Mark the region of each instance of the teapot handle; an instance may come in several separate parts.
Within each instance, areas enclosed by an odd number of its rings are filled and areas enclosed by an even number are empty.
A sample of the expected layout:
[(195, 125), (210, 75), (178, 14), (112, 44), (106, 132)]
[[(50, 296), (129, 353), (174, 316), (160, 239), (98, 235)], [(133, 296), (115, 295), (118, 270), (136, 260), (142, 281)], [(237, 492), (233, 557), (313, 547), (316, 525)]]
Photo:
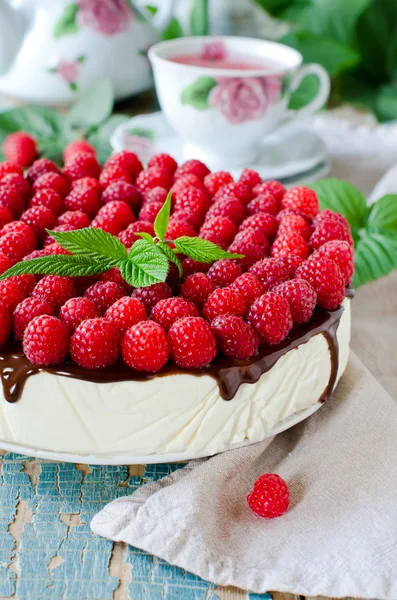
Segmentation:
[(162, 0), (158, 5), (158, 9), (151, 22), (155, 29), (161, 30), (165, 28), (171, 20), (173, 13), (174, 4), (174, 0)]

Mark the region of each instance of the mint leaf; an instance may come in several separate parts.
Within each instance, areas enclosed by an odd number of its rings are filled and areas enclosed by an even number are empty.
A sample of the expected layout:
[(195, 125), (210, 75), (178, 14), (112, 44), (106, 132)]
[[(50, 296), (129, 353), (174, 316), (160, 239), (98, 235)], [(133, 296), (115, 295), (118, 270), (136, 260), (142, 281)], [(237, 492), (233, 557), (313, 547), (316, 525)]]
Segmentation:
[(98, 125), (108, 119), (113, 109), (114, 101), (114, 94), (111, 81), (107, 79), (100, 79), (93, 84), (84, 95), (81, 96), (72, 106), (69, 110), (66, 116), (66, 120), (74, 127), (79, 128), (89, 127)]
[(154, 229), (157, 237), (162, 241), (164, 240), (167, 231), (171, 207), (171, 200), (172, 192), (170, 191), (167, 196), (166, 200), (158, 213), (154, 222)]
[(243, 258), (244, 255), (232, 253), (224, 250), (215, 244), (207, 240), (197, 237), (195, 238), (183, 236), (174, 240), (176, 251), (182, 253), (199, 262), (208, 263), (224, 258), (230, 258), (234, 259)]
[(61, 36), (75, 33), (79, 30), (76, 21), (77, 14), (79, 9), (78, 4), (75, 3), (66, 5), (60, 18), (56, 23), (53, 30), (53, 34), (56, 39), (60, 38)]
[(372, 232), (393, 232), (397, 233), (397, 194), (387, 194), (375, 202), (370, 209), (370, 212), (368, 220), (368, 230)]
[(180, 261), (168, 244), (164, 242), (159, 242), (157, 245), (165, 255), (168, 259), (168, 260), (172, 262), (176, 265), (178, 269), (179, 275), (181, 277), (183, 276), (183, 272), (182, 265)]
[(83, 256), (89, 259), (100, 262), (105, 261), (113, 266), (117, 266), (120, 261), (127, 258), (126, 248), (118, 238), (100, 229), (91, 227), (78, 230), (61, 232), (57, 231), (47, 231), (62, 247), (77, 256)]
[(397, 268), (397, 235), (389, 236), (376, 233), (369, 234), (364, 232), (357, 244), (355, 250), (355, 271), (353, 283), (357, 287), (386, 275)]
[(145, 287), (160, 282), (164, 282), (167, 278), (169, 267), (169, 263), (167, 258), (159, 248), (146, 240), (141, 239), (134, 243), (128, 255), (128, 260), (123, 260), (120, 264), (120, 270), (123, 277), (129, 284), (135, 287)]
[(105, 261), (99, 262), (95, 262), (85, 257), (69, 255), (52, 255), (19, 262), (12, 267), (0, 276), (1, 280), (12, 276), (24, 274), (58, 275), (70, 277), (87, 276), (104, 273), (114, 265)]
[(213, 77), (201, 76), (197, 80), (183, 88), (181, 95), (181, 103), (190, 105), (199, 110), (204, 110), (209, 108), (209, 104), (208, 99), (210, 92), (217, 84), (216, 80)]
[(143, 239), (153, 244), (155, 243), (153, 236), (152, 236), (146, 232), (134, 232), (134, 235)]

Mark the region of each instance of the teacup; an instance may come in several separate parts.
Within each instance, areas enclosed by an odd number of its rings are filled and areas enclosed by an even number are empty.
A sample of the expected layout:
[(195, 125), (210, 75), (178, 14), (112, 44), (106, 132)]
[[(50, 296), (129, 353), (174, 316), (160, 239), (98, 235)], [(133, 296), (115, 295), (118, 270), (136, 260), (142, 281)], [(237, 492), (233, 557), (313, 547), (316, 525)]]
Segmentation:
[[(184, 159), (195, 158), (203, 160), (213, 169), (245, 166), (253, 162), (260, 152), (260, 140), (285, 124), (317, 112), (324, 104), (329, 96), (330, 82), (327, 72), (319, 64), (307, 64), (302, 66), (302, 55), (294, 49), (279, 43), (251, 38), (220, 36), (182, 38), (161, 42), (151, 47), (148, 55), (153, 68), (156, 88), (161, 107), (167, 119), (176, 132), (184, 141)], [(288, 109), (291, 93), (299, 87), (303, 79), (310, 74), (317, 75), (320, 85), (316, 97), (303, 107), (293, 111)], [(190, 55), (194, 64), (185, 64)]]

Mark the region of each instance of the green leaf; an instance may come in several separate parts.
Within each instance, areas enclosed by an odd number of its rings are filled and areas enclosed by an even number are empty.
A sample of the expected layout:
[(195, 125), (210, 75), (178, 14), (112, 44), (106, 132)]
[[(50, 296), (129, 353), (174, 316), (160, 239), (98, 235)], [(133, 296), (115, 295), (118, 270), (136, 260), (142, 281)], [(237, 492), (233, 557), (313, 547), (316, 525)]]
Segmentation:
[(287, 8), (295, 3), (295, 0), (255, 0), (257, 4), (263, 8), (273, 16), (278, 18), (285, 10)]
[(78, 230), (61, 232), (57, 231), (47, 231), (62, 247), (77, 256), (82, 256), (95, 261), (106, 261), (113, 266), (117, 266), (120, 260), (126, 259), (127, 255), (125, 247), (118, 238), (100, 229), (91, 227)]
[(383, 121), (395, 120), (397, 117), (397, 88), (393, 85), (383, 85), (378, 88), (375, 103), (374, 109), (379, 119)]
[(181, 93), (181, 104), (190, 105), (199, 110), (204, 110), (209, 108), (208, 98), (210, 91), (218, 84), (214, 78), (206, 76), (201, 76), (194, 82), (183, 89)]
[(173, 17), (163, 31), (161, 37), (162, 41), (179, 38), (184, 36), (184, 32), (180, 23), (175, 17)]
[(181, 278), (183, 275), (183, 270), (182, 265), (179, 259), (175, 254), (168, 244), (164, 242), (158, 242), (157, 246), (165, 255), (168, 259), (168, 260), (172, 262), (176, 265), (178, 269), (179, 275)]
[(222, 258), (230, 258), (234, 259), (243, 258), (244, 255), (232, 253), (224, 250), (215, 244), (205, 239), (183, 236), (174, 240), (176, 251), (182, 253), (199, 262), (207, 263), (218, 260)]
[(368, 234), (365, 231), (357, 244), (355, 250), (355, 271), (353, 283), (357, 287), (386, 275), (397, 268), (397, 235), (392, 236), (388, 236), (377, 233)]
[(191, 11), (190, 20), (191, 34), (200, 36), (209, 34), (208, 6), (208, 0), (193, 0), (193, 6)]
[(66, 117), (67, 121), (74, 127), (78, 128), (89, 127), (97, 125), (108, 119), (113, 109), (114, 101), (114, 94), (111, 81), (107, 79), (100, 79), (93, 84), (84, 95), (81, 96), (72, 106), (69, 110)]
[(134, 232), (134, 235), (143, 239), (153, 244), (155, 243), (153, 236), (145, 232)]
[(168, 227), (170, 213), (171, 207), (171, 202), (172, 192), (170, 191), (167, 196), (166, 200), (158, 213), (154, 222), (154, 229), (157, 237), (162, 241), (164, 240)]
[(60, 18), (56, 23), (54, 27), (53, 34), (55, 38), (59, 38), (64, 35), (73, 34), (77, 32), (79, 28), (76, 22), (77, 12), (78, 14), (79, 7), (77, 3), (72, 3), (66, 5)]
[(134, 127), (132, 128), (126, 129), (126, 133), (132, 136), (142, 137), (148, 139), (148, 140), (153, 142), (155, 137), (154, 134), (153, 130), (146, 128), (138, 127)]
[(296, 110), (308, 104), (312, 100), (313, 100), (318, 93), (320, 85), (319, 79), (316, 75), (312, 74), (304, 78), (300, 85), (298, 89), (292, 93), (289, 103), (288, 108), (292, 110)]
[(145, 240), (141, 239), (134, 243), (128, 255), (128, 260), (123, 260), (120, 264), (120, 270), (123, 277), (129, 284), (135, 287), (146, 287), (158, 282), (164, 282), (168, 276), (169, 264), (168, 260), (161, 250), (155, 245)]
[(129, 115), (119, 114), (113, 114), (103, 123), (101, 125), (92, 127), (85, 135), (86, 139), (95, 147), (97, 154), (98, 161), (103, 164), (111, 154), (113, 150), (109, 140), (114, 131), (120, 124), (124, 123), (130, 119)]
[(387, 194), (375, 202), (370, 209), (370, 212), (368, 220), (368, 231), (381, 233), (386, 232), (393, 232), (397, 234), (397, 194)]
[(37, 274), (48, 275), (50, 274), (70, 277), (87, 276), (104, 273), (114, 265), (105, 261), (99, 262), (95, 262), (85, 257), (69, 255), (52, 255), (19, 262), (12, 267), (0, 276), (0, 279), (5, 279), (12, 276), (24, 274)]

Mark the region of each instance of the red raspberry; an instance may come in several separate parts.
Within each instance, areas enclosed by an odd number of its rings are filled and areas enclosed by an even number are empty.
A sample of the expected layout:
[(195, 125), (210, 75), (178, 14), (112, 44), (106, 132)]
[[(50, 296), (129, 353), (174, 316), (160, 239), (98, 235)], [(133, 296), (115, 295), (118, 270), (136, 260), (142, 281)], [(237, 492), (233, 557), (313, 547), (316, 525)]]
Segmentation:
[(199, 316), (199, 312), (195, 304), (189, 301), (179, 297), (173, 297), (161, 300), (155, 305), (151, 313), (151, 319), (159, 324), (167, 333), (174, 322), (183, 317)]
[(144, 202), (146, 203), (157, 202), (161, 202), (163, 205), (166, 200), (168, 193), (168, 192), (165, 188), (158, 186), (144, 192)]
[(149, 222), (154, 223), (158, 213), (161, 209), (163, 205), (161, 202), (152, 202), (148, 203), (144, 203), (139, 213), (139, 220)]
[(126, 229), (131, 223), (135, 222), (135, 216), (128, 204), (122, 201), (112, 201), (103, 206), (98, 213), (97, 217), (93, 221), (91, 226), (96, 227), (95, 221), (99, 219), (105, 218), (106, 222), (112, 224), (112, 229), (115, 229), (114, 234), (115, 236), (122, 230)]
[(27, 172), (27, 178), (28, 182), (32, 185), (37, 178), (41, 175), (48, 172), (53, 172), (60, 173), (59, 169), (54, 162), (46, 158), (41, 158), (34, 161), (32, 165)]
[(242, 270), (240, 266), (234, 261), (226, 259), (220, 259), (213, 264), (208, 271), (208, 276), (216, 287), (226, 287), (230, 285), (238, 277), (242, 274)]
[(55, 312), (53, 307), (46, 301), (39, 298), (26, 298), (17, 305), (13, 314), (13, 327), (16, 340), (22, 340), (25, 329), (33, 318), (42, 315), (54, 315)]
[(0, 252), (0, 274), (4, 273), (6, 271), (12, 266), (12, 262), (11, 261), (7, 256)]
[(318, 249), (327, 242), (335, 240), (345, 241), (353, 247), (353, 242), (350, 231), (350, 228), (347, 222), (343, 216), (336, 213), (332, 213), (326, 216), (322, 216), (321, 221), (314, 221), (314, 231), (309, 241), (310, 247), (314, 249)]
[(209, 325), (200, 317), (186, 317), (176, 321), (171, 327), (168, 334), (168, 341), (171, 355), (176, 365), (182, 368), (199, 368), (203, 367), (209, 363), (215, 358), (217, 351), (215, 338)]
[(90, 143), (83, 139), (80, 140), (76, 140), (71, 142), (66, 145), (63, 151), (63, 159), (65, 163), (69, 161), (72, 156), (81, 152), (90, 153), (96, 157), (96, 151), (94, 147)]
[(293, 277), (295, 273), (298, 268), (303, 262), (303, 258), (300, 258), (302, 257), (291, 254), (289, 254), (289, 255), (277, 258), (279, 262), (283, 262), (287, 269), (289, 277)]
[(136, 184), (139, 190), (143, 191), (159, 186), (168, 189), (171, 187), (172, 181), (172, 176), (169, 171), (165, 169), (157, 167), (151, 167), (139, 173), (136, 179)]
[(273, 244), (271, 250), (271, 255), (274, 257), (280, 257), (292, 254), (300, 257), (306, 259), (309, 253), (309, 248), (308, 244), (300, 234), (291, 232), (278, 235)]
[(176, 180), (171, 189), (173, 197), (174, 197), (186, 189), (195, 188), (205, 191), (203, 183), (196, 175), (191, 174), (187, 174), (182, 176), (177, 180)]
[(106, 311), (105, 318), (114, 323), (118, 327), (119, 331), (123, 334), (131, 327), (141, 321), (147, 320), (147, 312), (142, 302), (135, 298), (131, 297), (122, 297), (109, 307)]
[(61, 175), (59, 173), (49, 172), (39, 176), (33, 184), (34, 191), (46, 189), (50, 189), (54, 191), (59, 194), (62, 198), (66, 197), (70, 190), (70, 183)]
[(206, 215), (206, 220), (210, 220), (220, 216), (224, 217), (228, 217), (236, 226), (240, 225), (244, 219), (246, 215), (244, 206), (241, 201), (234, 197), (230, 196), (231, 197), (223, 197), (215, 202), (209, 209)]
[(124, 169), (135, 179), (138, 174), (143, 170), (142, 164), (138, 157), (135, 153), (130, 151), (125, 150), (118, 153), (111, 155), (107, 160), (104, 166), (106, 169), (110, 166), (118, 166)]
[(174, 181), (178, 180), (185, 175), (190, 174), (194, 175), (203, 181), (206, 176), (211, 172), (206, 165), (200, 161), (195, 159), (192, 159), (187, 161), (178, 167), (174, 175)]
[(23, 337), (23, 351), (27, 358), (34, 364), (41, 366), (47, 366), (62, 363), (65, 359), (68, 353), (70, 339), (67, 327), (58, 319), (53, 316), (43, 314), (32, 319), (26, 328)]
[(128, 248), (129, 248), (140, 238), (134, 234), (137, 232), (144, 232), (150, 235), (155, 236), (154, 228), (152, 222), (140, 220), (128, 226), (126, 230), (121, 232), (118, 236), (121, 242)]
[[(48, 251), (48, 255), (52, 255), (56, 254), (57, 255), (62, 254), (66, 255), (70, 254), (68, 251), (61, 247), (58, 243), (54, 241), (55, 242), (49, 243), (47, 244), (45, 248), (42, 249)], [(59, 226), (57, 227), (62, 227), (61, 231), (67, 230), (68, 231), (72, 230), (74, 229), (69, 229), (70, 226), (69, 226), (63, 225), (65, 226)], [(67, 228), (68, 229), (63, 229), (63, 227)], [(54, 228), (55, 231), (58, 228)]]
[(317, 294), (308, 282), (302, 279), (293, 279), (275, 287), (273, 291), (287, 300), (290, 308), (294, 324), (296, 325), (305, 323), (310, 320), (317, 302)]
[(280, 203), (286, 192), (285, 187), (279, 182), (275, 180), (269, 180), (261, 183), (254, 187), (253, 191), (256, 196), (264, 194), (266, 195), (269, 194), (275, 197)]
[(214, 319), (211, 323), (211, 328), (215, 336), (219, 348), (226, 356), (242, 360), (248, 359), (256, 353), (259, 345), (259, 340), (252, 327), (241, 318), (234, 315), (222, 315)]
[(288, 208), (289, 209), (284, 209), (279, 212), (276, 217), (277, 220), (280, 225), (281, 222), (285, 217), (293, 215), (302, 217), (306, 222), (310, 226), (312, 222), (313, 221), (311, 217), (296, 209)]
[(61, 308), (59, 314), (59, 318), (68, 328), (70, 332), (74, 332), (78, 325), (85, 320), (99, 317), (99, 312), (95, 304), (87, 298), (79, 297), (74, 297), (66, 301)]
[(269, 243), (266, 237), (263, 233), (258, 230), (249, 229), (245, 229), (237, 234), (234, 240), (234, 244), (241, 242), (247, 243), (264, 248), (268, 252), (270, 248)]
[(47, 275), (39, 281), (33, 290), (32, 296), (46, 300), (48, 302), (57, 310), (69, 299), (75, 295), (75, 287), (72, 279), (63, 276), (53, 275)]
[(22, 274), (13, 276), (9, 279), (18, 285), (23, 292), (25, 297), (30, 296), (36, 284), (36, 279), (35, 275), (31, 274)]
[(70, 211), (80, 210), (86, 213), (91, 220), (96, 214), (101, 206), (98, 192), (93, 188), (77, 187), (72, 189), (65, 199), (65, 208)]
[(227, 248), (234, 238), (237, 232), (236, 227), (232, 221), (226, 217), (217, 217), (205, 222), (200, 231), (199, 237), (209, 240), (224, 249)]
[(162, 154), (157, 154), (151, 158), (148, 164), (148, 168), (154, 168), (152, 167), (164, 169), (173, 175), (175, 172), (178, 166), (177, 162), (169, 155), (164, 153)]
[(275, 258), (267, 258), (260, 261), (251, 267), (250, 272), (260, 280), (264, 286), (266, 291), (283, 282), (288, 280), (289, 276), (287, 267), (282, 260)]
[(278, 224), (276, 218), (268, 213), (263, 213), (259, 212), (246, 218), (240, 225), (239, 232), (248, 229), (252, 229), (255, 231), (259, 231), (265, 235), (269, 239), (273, 239), (277, 232)]
[(71, 225), (73, 228), (75, 230), (88, 227), (90, 226), (91, 222), (87, 214), (79, 210), (73, 211), (68, 211), (59, 216), (57, 223), (59, 225)]
[(80, 152), (72, 155), (65, 164), (63, 172), (65, 177), (70, 181), (72, 181), (86, 177), (90, 177), (98, 179), (101, 171), (101, 168), (95, 156), (89, 152)]
[(345, 284), (346, 285), (350, 284), (354, 273), (354, 256), (352, 247), (346, 241), (332, 240), (321, 246), (312, 256), (320, 256), (328, 258), (334, 261), (339, 267), (343, 276)]
[(44, 256), (48, 256), (52, 254), (51, 248), (50, 250), (49, 247), (47, 247), (42, 249), (33, 251), (33, 252), (23, 258), (23, 261), (30, 260), (35, 258), (39, 258)]
[(188, 277), (182, 285), (181, 288), (181, 296), (186, 299), (192, 301), (199, 309), (203, 306), (210, 294), (214, 291), (215, 287), (209, 277), (205, 273), (197, 272)]
[(274, 292), (270, 291), (263, 295), (253, 303), (248, 312), (248, 321), (255, 330), (259, 337), (261, 343), (270, 345), (277, 344), (284, 340), (293, 326), (293, 322), (291, 312), (288, 303), (285, 299)]
[(122, 180), (118, 180), (108, 185), (102, 194), (101, 200), (104, 205), (112, 201), (122, 201), (128, 204), (133, 211), (138, 211), (142, 202), (142, 198), (140, 192), (134, 185)]
[(220, 188), (230, 183), (233, 183), (233, 178), (231, 174), (227, 172), (223, 171), (218, 171), (220, 172), (215, 172), (207, 174), (204, 179), (204, 185), (209, 195), (213, 197)]
[(77, 179), (71, 182), (71, 190), (78, 189), (94, 189), (99, 196), (102, 192), (102, 188), (98, 180), (92, 177), (82, 177), (84, 178)]
[[(244, 269), (249, 269), (254, 264), (268, 255), (270, 248), (269, 244), (265, 245), (258, 245), (253, 243), (248, 236), (246, 237), (239, 234), (229, 247), (229, 251), (238, 254), (242, 254), (243, 258), (236, 260)], [(252, 230), (246, 230), (244, 233), (252, 232)]]
[(316, 193), (312, 190), (303, 186), (296, 186), (286, 192), (281, 202), (281, 208), (286, 209), (291, 208), (296, 209), (313, 218), (319, 213), (319, 202)]
[(213, 201), (216, 201), (222, 198), (231, 196), (236, 198), (240, 200), (245, 207), (252, 199), (253, 195), (252, 190), (247, 186), (240, 182), (234, 182), (226, 185), (220, 188), (213, 197)]
[(9, 210), (12, 214), (15, 219), (18, 219), (21, 215), (25, 208), (23, 197), (21, 195), (15, 188), (10, 185), (0, 185), (0, 206), (3, 206)]
[(183, 209), (173, 213), (172, 217), (176, 220), (188, 223), (190, 225), (197, 231), (200, 229), (203, 220), (201, 214), (198, 212), (192, 212), (188, 209)]
[(210, 263), (204, 263), (196, 261), (189, 257), (186, 257), (182, 262), (183, 274), (184, 278), (186, 278), (194, 273), (202, 272), (203, 273), (207, 273), (210, 267)]
[(317, 293), (317, 302), (320, 307), (330, 310), (334, 310), (340, 305), (344, 298), (345, 292), (345, 285), (343, 276), (336, 262), (328, 258), (313, 255), (298, 268), (295, 274), (295, 278), (307, 280)]
[(11, 331), (11, 318), (9, 313), (4, 304), (0, 303), (0, 346), (2, 346), (8, 339), (10, 335)]
[(84, 296), (93, 302), (96, 305), (101, 315), (113, 304), (119, 299), (125, 295), (124, 291), (120, 286), (113, 282), (109, 281), (98, 281), (92, 285), (85, 291)]
[(142, 321), (128, 329), (125, 333), (121, 345), (122, 357), (125, 363), (130, 367), (139, 371), (156, 372), (162, 369), (167, 362), (169, 357), (169, 351), (166, 334), (161, 326), (152, 321)]
[(268, 193), (266, 194), (264, 193), (257, 196), (252, 200), (251, 200), (247, 206), (247, 211), (248, 215), (253, 215), (259, 213), (268, 213), (274, 216), (278, 213), (280, 207), (279, 200), (274, 196)]
[(102, 189), (104, 190), (113, 183), (122, 181), (131, 185), (133, 182), (133, 178), (131, 174), (124, 168), (118, 165), (114, 164), (103, 169), (99, 177), (99, 183)]
[(289, 506), (289, 490), (284, 480), (276, 474), (267, 473), (262, 475), (255, 481), (253, 489), (247, 497), (247, 502), (253, 512), (264, 518), (272, 518), (279, 517), (287, 511)]
[[(32, 195), (32, 191), (31, 187), (29, 183), (23, 176), (18, 173), (9, 173), (0, 179), (0, 185), (10, 185), (23, 199), (25, 203), (30, 199)], [(0, 167), (1, 170), (1, 164)]]
[(306, 240), (304, 241), (309, 241), (312, 232), (311, 228), (303, 217), (299, 215), (293, 214), (286, 214), (281, 220), (279, 224), (278, 235), (293, 233), (298, 233)]
[(33, 232), (29, 226), (21, 221), (13, 221), (6, 224), (1, 231), (1, 236), (10, 233), (14, 233), (23, 235), (28, 240), (31, 245), (35, 247), (36, 239)]
[(243, 316), (246, 310), (245, 302), (243, 296), (237, 290), (230, 287), (223, 288), (217, 288), (211, 293), (204, 305), (202, 311), (203, 316), (209, 321), (212, 321), (215, 317), (226, 314), (230, 314), (238, 316)]
[(6, 233), (0, 237), (0, 252), (9, 258), (12, 264), (19, 262), (25, 256), (31, 253), (36, 248), (36, 244), (28, 237), (21, 233)]
[(13, 312), (18, 304), (24, 300), (26, 296), (22, 287), (15, 282), (10, 279), (6, 279), (0, 282), (0, 300), (4, 305), (9, 312)]
[(125, 293), (132, 293), (133, 289), (123, 278), (119, 269), (117, 268), (112, 268), (101, 275), (101, 281), (111, 281), (117, 284), (124, 289)]
[(178, 269), (174, 263), (170, 263), (169, 265), (169, 269), (168, 274), (166, 280), (167, 285), (172, 289), (173, 294), (179, 295), (179, 290), (181, 282), (181, 277), (180, 277)]
[(350, 231), (350, 226), (348, 222), (345, 217), (341, 214), (333, 211), (329, 209), (322, 209), (317, 215), (313, 221), (313, 226), (316, 227), (324, 220), (330, 220), (334, 222), (340, 223), (344, 226), (347, 231)]
[(242, 170), (242, 172), (239, 179), (239, 182), (244, 184), (247, 185), (252, 191), (257, 185), (261, 185), (262, 181), (261, 177), (257, 171), (246, 168)]
[[(53, 228), (52, 231), (60, 232), (69, 231), (73, 231), (74, 229), (73, 225), (67, 224), (61, 224), (63, 225), (58, 225)], [(53, 246), (52, 250), (54, 248), (57, 243), (56, 244), (54, 237), (47, 235), (44, 242), (44, 247)], [(67, 250), (65, 253), (68, 254)]]
[(147, 287), (134, 289), (133, 296), (142, 302), (145, 307), (148, 314), (149, 314), (155, 305), (161, 300), (167, 298), (172, 297), (172, 290), (166, 283), (160, 282)]
[(116, 362), (118, 358), (120, 350), (120, 334), (116, 325), (108, 320), (101, 318), (94, 318), (82, 321), (78, 326), (71, 339), (70, 347), (71, 357), (73, 361), (83, 368), (92, 369), (101, 369), (110, 366)]
[(204, 213), (208, 210), (209, 204), (209, 199), (206, 193), (202, 189), (192, 187), (186, 188), (174, 194), (175, 200), (174, 207), (174, 211), (187, 210), (196, 215), (198, 214), (204, 217)]
[[(29, 203), (29, 208), (37, 206), (44, 206), (49, 209), (57, 216), (58, 216), (63, 212), (64, 208), (64, 201), (62, 197), (55, 191), (51, 189), (39, 189), (32, 198)], [(57, 175), (54, 173), (48, 173), (48, 175)]]
[(10, 174), (14, 173), (23, 176), (23, 170), (19, 165), (15, 164), (12, 162), (7, 161), (5, 162), (0, 163), (0, 181), (2, 181), (4, 177)]
[(170, 240), (174, 240), (181, 236), (194, 237), (196, 236), (196, 232), (194, 228), (185, 221), (179, 220), (171, 217), (169, 221), (168, 230), (167, 228), (166, 238)]
[(231, 283), (230, 287), (238, 291), (244, 297), (245, 304), (248, 309), (256, 299), (263, 295), (265, 291), (265, 287), (263, 283), (256, 276), (251, 273), (244, 273), (238, 277), (235, 281)]
[(33, 232), (38, 242), (42, 242), (45, 238), (47, 234), (45, 229), (52, 229), (56, 223), (56, 217), (52, 211), (44, 206), (36, 206), (26, 210), (21, 217), (21, 221), (27, 224)]
[(6, 160), (14, 163), (22, 167), (28, 167), (33, 161), (37, 154), (37, 147), (35, 139), (25, 132), (20, 131), (9, 134), (4, 140), (2, 149)]

